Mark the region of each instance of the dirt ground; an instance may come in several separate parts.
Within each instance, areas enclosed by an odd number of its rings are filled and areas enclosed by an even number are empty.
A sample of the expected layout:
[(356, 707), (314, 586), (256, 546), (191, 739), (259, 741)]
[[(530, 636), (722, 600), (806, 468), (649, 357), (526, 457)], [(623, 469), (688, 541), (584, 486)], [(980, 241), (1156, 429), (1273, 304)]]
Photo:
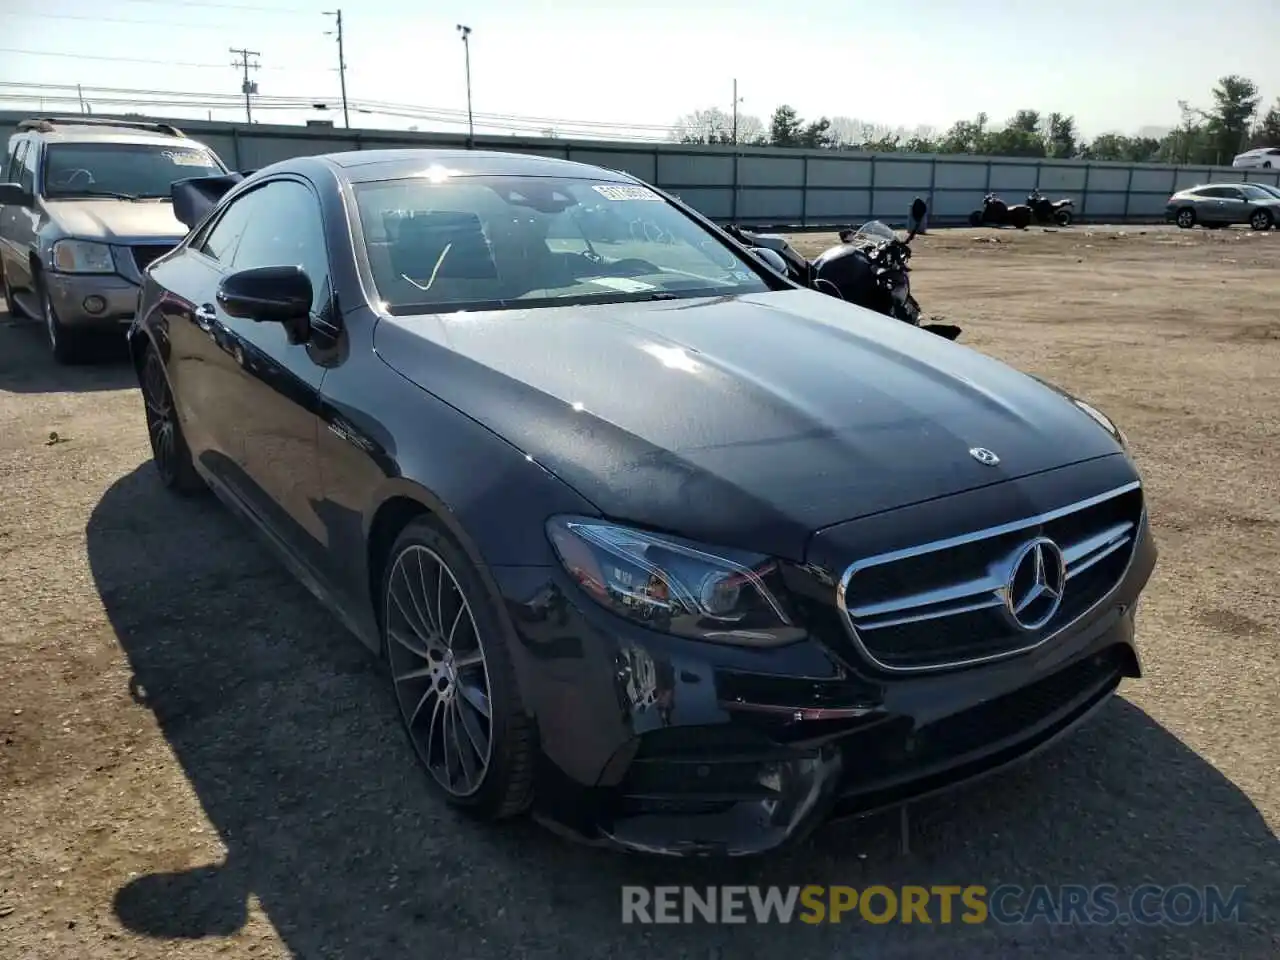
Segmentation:
[[(902, 849), (895, 815), (829, 828), (800, 850), (751, 863), (654, 862), (570, 846), (528, 823), (481, 830), (432, 800), (399, 730), (382, 675), (357, 643), (220, 507), (166, 497), (152, 476), (139, 396), (121, 359), (78, 370), (54, 367), (36, 329), (0, 318), (0, 958), (407, 957), (853, 957), (1117, 956), (1276, 957), (1280, 954), (1280, 434), (1280, 234), (1073, 227), (1064, 231), (937, 231), (918, 240), (913, 282), (923, 308), (965, 328), (962, 340), (1091, 399), (1123, 426), (1146, 479), (1162, 559), (1138, 617), (1146, 673), (1075, 737), (1017, 769), (911, 811), (910, 849)], [(626, 883), (1075, 884), (1245, 886), (1242, 922), (1205, 926), (884, 925), (623, 927), (618, 885)], [(806, 234), (799, 242), (812, 253), (832, 239)]]

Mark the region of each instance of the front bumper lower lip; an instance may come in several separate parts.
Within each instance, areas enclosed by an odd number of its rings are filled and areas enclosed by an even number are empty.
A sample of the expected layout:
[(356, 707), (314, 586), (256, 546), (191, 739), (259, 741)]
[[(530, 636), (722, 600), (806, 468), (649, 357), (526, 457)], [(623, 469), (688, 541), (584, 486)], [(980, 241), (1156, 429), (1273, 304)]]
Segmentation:
[[(137, 309), (139, 286), (116, 274), (70, 274), (48, 271), (45, 275), (49, 295), (60, 322), (67, 327), (86, 328), (92, 327), (109, 328), (118, 327), (131, 321)], [(104, 308), (94, 314), (86, 308), (85, 301), (93, 296), (104, 300)]]
[(881, 781), (865, 792), (849, 779), (845, 753), (836, 742), (821, 746), (812, 757), (780, 765), (779, 800), (736, 803), (720, 815), (682, 819), (665, 816), (632, 816), (601, 827), (596, 843), (623, 851), (674, 856), (753, 856), (800, 843), (823, 825), (868, 816), (967, 786), (1030, 758), (1062, 740), (1105, 706), (1122, 680), (1119, 671), (1112, 671), (1101, 675), (1068, 704), (1013, 736), (995, 740), (970, 754), (913, 771), (895, 780)]

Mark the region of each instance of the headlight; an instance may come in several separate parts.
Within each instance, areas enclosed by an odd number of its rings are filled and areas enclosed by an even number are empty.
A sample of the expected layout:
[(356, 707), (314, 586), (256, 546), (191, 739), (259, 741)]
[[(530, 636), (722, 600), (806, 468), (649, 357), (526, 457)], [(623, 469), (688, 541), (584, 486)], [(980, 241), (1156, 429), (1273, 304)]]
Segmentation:
[(110, 247), (104, 244), (79, 240), (61, 240), (53, 245), (53, 264), (58, 271), (66, 273), (113, 273), (115, 268)]
[(746, 646), (775, 646), (801, 639), (806, 631), (794, 625), (784, 604), (780, 573), (776, 562), (766, 556), (744, 552), (710, 548), (668, 536), (660, 536), (598, 520), (582, 518), (553, 518), (547, 525), (548, 535), (563, 566), (592, 599), (616, 614), (655, 630), (690, 638)]
[(1100, 411), (1084, 401), (1073, 397), (1072, 400), (1078, 408), (1087, 414), (1112, 435), (1121, 445), (1127, 449), (1127, 439), (1124, 434), (1114, 422)]

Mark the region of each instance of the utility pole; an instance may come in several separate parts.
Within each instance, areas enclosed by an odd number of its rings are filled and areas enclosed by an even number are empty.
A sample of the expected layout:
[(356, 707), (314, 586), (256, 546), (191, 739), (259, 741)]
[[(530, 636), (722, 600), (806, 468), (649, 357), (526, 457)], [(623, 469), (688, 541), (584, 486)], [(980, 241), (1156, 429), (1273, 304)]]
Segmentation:
[(325, 35), (336, 35), (337, 42), (341, 91), (345, 127), (350, 129), (347, 96), (345, 80), (345, 73), (346, 67), (344, 55), (344, 41), (342, 11), (339, 9), (334, 11), (325, 11), (326, 15), (336, 17), (336, 31), (327, 31)]
[(257, 70), (261, 68), (257, 62), (251, 63), (249, 57), (259, 57), (261, 53), (243, 48), (229, 48), (231, 53), (239, 55), (239, 60), (233, 61), (232, 66), (243, 71), (242, 91), (245, 99), (246, 121), (252, 124), (251, 107), (251, 95), (258, 92), (257, 83), (249, 81), (249, 69)]
[(474, 146), (474, 129), (472, 107), (471, 85), (469, 51), (469, 37), (471, 33), (471, 27), (459, 24), (457, 28), (461, 36), (465, 49), (466, 89), (467, 95), (468, 127), (468, 136), (467, 147), (471, 150)]
[(732, 140), (735, 145), (738, 143), (738, 107), (742, 100), (738, 95), (738, 83), (735, 77), (733, 81), (733, 97), (732, 120)]

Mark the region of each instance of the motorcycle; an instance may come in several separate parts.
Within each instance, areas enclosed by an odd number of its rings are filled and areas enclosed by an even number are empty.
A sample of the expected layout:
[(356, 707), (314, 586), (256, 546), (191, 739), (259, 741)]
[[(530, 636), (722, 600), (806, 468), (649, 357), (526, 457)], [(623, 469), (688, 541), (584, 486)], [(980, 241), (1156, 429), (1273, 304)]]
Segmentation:
[(971, 213), (969, 219), (970, 226), (977, 227), (987, 225), (1011, 225), (1019, 229), (1024, 229), (1030, 225), (1032, 218), (1032, 208), (1026, 204), (1008, 205), (994, 193), (987, 193), (984, 198), (982, 209)]
[(1068, 198), (1053, 201), (1046, 197), (1036, 188), (1027, 196), (1027, 204), (1031, 209), (1035, 219), (1041, 225), (1055, 224), (1059, 226), (1069, 226), (1073, 219), (1073, 201)]
[(910, 245), (923, 218), (915, 218), (915, 225), (904, 239), (881, 221), (869, 221), (857, 229), (847, 228), (839, 232), (840, 243), (828, 249), (811, 261), (804, 258), (783, 236), (754, 233), (733, 224), (726, 231), (772, 268), (798, 284), (921, 328), (953, 341), (963, 332), (960, 327), (946, 324), (922, 323), (920, 306), (910, 291), (908, 262), (912, 254)]

